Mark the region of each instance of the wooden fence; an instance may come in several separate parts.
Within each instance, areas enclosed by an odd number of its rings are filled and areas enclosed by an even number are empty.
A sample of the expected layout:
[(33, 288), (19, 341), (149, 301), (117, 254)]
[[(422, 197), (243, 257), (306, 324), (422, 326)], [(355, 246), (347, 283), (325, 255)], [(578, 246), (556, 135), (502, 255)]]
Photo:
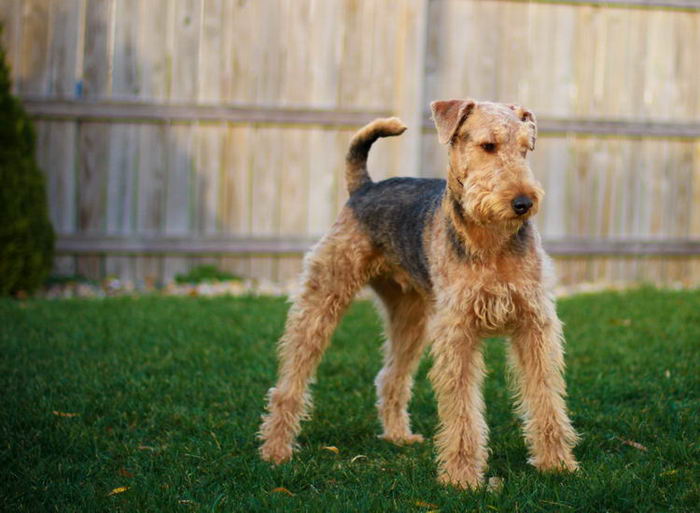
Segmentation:
[(600, 280), (700, 284), (700, 123), (700, 2), (695, 0), (563, 1), (429, 0), (4, 0), (0, 5), (3, 36), (18, 93), (37, 122), (39, 162), (47, 175), (52, 220), (59, 234), (56, 272), (84, 274), (96, 278), (112, 275), (133, 281), (165, 280), (197, 263), (208, 262), (250, 277), (287, 280), (300, 270), (300, 253), (329, 226), (346, 197), (342, 175), (344, 151), (354, 130), (376, 116), (399, 115), (410, 128), (402, 137), (377, 143), (369, 162), (374, 179), (395, 175), (440, 176), (446, 165), (426, 111), (431, 99), (466, 96), (522, 103), (538, 114), (540, 134), (531, 164), (548, 192), (538, 222), (564, 282)]

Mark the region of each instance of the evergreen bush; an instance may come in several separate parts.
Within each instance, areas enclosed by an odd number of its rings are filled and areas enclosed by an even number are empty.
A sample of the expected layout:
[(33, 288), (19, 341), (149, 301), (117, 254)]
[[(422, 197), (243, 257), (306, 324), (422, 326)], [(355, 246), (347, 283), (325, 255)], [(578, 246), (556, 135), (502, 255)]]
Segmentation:
[(49, 218), (44, 178), (35, 159), (35, 134), (31, 122), (19, 101), (11, 92), (11, 80), (4, 49), (0, 46), (0, 295), (16, 294), (22, 292), (31, 293), (41, 285), (50, 270), (53, 255), (54, 233)]

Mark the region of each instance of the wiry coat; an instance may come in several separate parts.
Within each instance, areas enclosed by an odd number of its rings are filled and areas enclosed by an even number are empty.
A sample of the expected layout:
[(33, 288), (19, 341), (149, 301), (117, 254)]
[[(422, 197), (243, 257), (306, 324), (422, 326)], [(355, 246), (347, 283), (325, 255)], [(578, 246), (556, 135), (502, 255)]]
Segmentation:
[(276, 387), (270, 390), (268, 410), (260, 430), (262, 458), (277, 463), (290, 459), (301, 420), (309, 414), (308, 384), (342, 314), (362, 285), (369, 284), (379, 296), (385, 313), (387, 338), (384, 348), (384, 366), (377, 377), (378, 407), (385, 438), (396, 443), (419, 442), (423, 436), (411, 432), (407, 406), (411, 396), (412, 377), (426, 344), (430, 341), (434, 362), (430, 377), (436, 392), (440, 425), (436, 438), (440, 481), (464, 487), (480, 485), (485, 471), (487, 432), (481, 388), (484, 372), (481, 338), (499, 334), (511, 336), (511, 360), (517, 372), (517, 397), (533, 464), (541, 469), (574, 469), (578, 466), (571, 452), (577, 437), (566, 414), (561, 327), (549, 289), (552, 269), (530, 217), (536, 213), (543, 194), (524, 157), (535, 146), (536, 130), (535, 116), (521, 107), (468, 100), (451, 100), (432, 104), (439, 140), (449, 146), (448, 180), (408, 178), (394, 178), (374, 184), (365, 167), (369, 150), (376, 138), (401, 134), (406, 129), (397, 118), (376, 120), (355, 134), (348, 152), (346, 177), (350, 197), (335, 225), (306, 257), (302, 291), (293, 303), (280, 344), (280, 375)]

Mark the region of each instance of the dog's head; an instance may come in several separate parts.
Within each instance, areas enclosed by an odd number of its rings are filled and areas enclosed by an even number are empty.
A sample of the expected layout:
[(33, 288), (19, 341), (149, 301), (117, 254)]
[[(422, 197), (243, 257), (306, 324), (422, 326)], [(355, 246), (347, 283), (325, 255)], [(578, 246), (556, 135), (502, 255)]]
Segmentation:
[(537, 131), (535, 116), (529, 111), (516, 105), (468, 100), (435, 101), (431, 105), (432, 112), (440, 143), (448, 145), (449, 161), (448, 184), (449, 193), (460, 205), (465, 214), (476, 223), (483, 225), (497, 223), (507, 225), (516, 230), (527, 219), (537, 212), (544, 193), (534, 176), (526, 160), (527, 152), (534, 149)]

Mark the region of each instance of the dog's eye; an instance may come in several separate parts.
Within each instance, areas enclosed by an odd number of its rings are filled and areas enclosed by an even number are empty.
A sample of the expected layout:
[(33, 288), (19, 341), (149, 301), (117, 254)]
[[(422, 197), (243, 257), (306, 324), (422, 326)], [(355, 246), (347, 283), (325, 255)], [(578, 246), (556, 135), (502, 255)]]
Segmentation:
[(493, 143), (483, 143), (482, 145), (481, 143), (481, 147), (486, 153), (491, 153), (495, 152), (497, 146)]

